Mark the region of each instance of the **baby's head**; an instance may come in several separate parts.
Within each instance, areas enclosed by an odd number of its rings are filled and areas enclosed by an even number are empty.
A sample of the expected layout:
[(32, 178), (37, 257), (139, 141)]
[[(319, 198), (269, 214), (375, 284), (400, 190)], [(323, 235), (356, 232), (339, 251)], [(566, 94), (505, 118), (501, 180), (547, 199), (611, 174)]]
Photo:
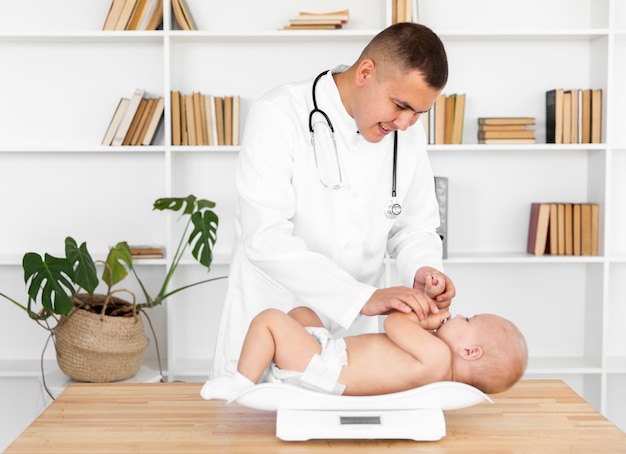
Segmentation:
[(452, 354), (452, 364), (454, 380), (463, 382), (476, 387), (486, 393), (497, 393), (505, 390), (517, 383), (525, 371), (528, 359), (527, 345), (524, 337), (518, 328), (511, 322), (499, 316), (491, 314), (481, 314), (470, 318), (459, 315), (449, 320), (437, 330), (436, 335), (450, 347)]

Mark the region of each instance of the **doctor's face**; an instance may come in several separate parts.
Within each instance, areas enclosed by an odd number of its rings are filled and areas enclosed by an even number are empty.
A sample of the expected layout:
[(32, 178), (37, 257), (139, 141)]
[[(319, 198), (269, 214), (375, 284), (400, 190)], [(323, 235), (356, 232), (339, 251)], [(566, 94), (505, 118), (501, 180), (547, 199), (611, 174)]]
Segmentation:
[(426, 113), (432, 106), (442, 90), (432, 88), (424, 81), (421, 73), (416, 70), (403, 74), (388, 70), (382, 73), (373, 65), (369, 73), (363, 73), (362, 84), (357, 89), (352, 111), (360, 133), (368, 142), (379, 142), (387, 135), (396, 130), (403, 131), (417, 122), (421, 114)]

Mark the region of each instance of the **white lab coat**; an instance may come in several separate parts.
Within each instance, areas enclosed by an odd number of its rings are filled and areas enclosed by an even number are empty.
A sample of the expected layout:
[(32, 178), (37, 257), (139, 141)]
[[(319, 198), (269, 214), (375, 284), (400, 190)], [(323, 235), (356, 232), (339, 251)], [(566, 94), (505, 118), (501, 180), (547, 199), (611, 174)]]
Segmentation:
[[(415, 271), (425, 264), (442, 270), (441, 240), (435, 232), (439, 219), (432, 172), (426, 151), (423, 127), (419, 122), (398, 135), (397, 197), (402, 206), (402, 215), (390, 220), (383, 211), (391, 197), (393, 154), (393, 133), (378, 143), (369, 143), (358, 134), (354, 120), (344, 108), (332, 76), (328, 73), (319, 80), (316, 91), (318, 107), (326, 112), (334, 126), (345, 186), (338, 190), (325, 188), (320, 182), (310, 141), (308, 117), (312, 107), (312, 80), (276, 88), (254, 103), (247, 117), (238, 164), (236, 182), (238, 197), (235, 240), (229, 276), (229, 286), (218, 334), (212, 375), (221, 375), (235, 366), (250, 321), (260, 311), (272, 307), (287, 311), (298, 305), (310, 306), (334, 323), (333, 327), (351, 328), (361, 309), (373, 292), (382, 285), (385, 251), (395, 258), (403, 285), (412, 287)], [(363, 317), (358, 320), (359, 332), (378, 330), (376, 317)]]

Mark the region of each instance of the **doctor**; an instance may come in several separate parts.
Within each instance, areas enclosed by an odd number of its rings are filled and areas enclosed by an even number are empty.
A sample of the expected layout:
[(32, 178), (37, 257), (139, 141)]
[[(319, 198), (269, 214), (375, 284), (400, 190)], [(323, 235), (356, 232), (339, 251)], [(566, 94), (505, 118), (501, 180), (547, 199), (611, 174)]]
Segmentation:
[[(270, 306), (287, 312), (295, 306), (309, 306), (318, 312), (329, 329), (371, 333), (378, 330), (377, 317), (359, 317), (385, 314), (393, 310), (413, 311), (421, 318), (449, 305), (456, 292), (452, 281), (445, 276), (445, 292), (434, 301), (424, 293), (425, 279), (431, 269), (442, 270), (442, 243), (436, 232), (439, 219), (432, 172), (425, 148), (425, 135), (419, 117), (431, 108), (447, 81), (448, 69), (446, 53), (440, 39), (427, 27), (409, 22), (390, 26), (373, 38), (353, 65), (322, 72), (306, 81), (275, 88), (254, 103), (247, 117), (237, 169), (238, 212), (228, 291), (217, 339), (212, 376), (224, 375), (234, 371), (248, 325), (254, 316)], [(386, 251), (394, 258), (402, 286), (381, 289)]]

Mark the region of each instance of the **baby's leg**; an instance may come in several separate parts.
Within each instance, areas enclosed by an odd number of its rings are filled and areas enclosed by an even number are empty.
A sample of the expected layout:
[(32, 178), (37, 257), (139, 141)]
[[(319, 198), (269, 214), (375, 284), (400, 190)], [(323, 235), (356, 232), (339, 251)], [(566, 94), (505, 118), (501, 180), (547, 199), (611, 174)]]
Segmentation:
[(323, 323), (317, 314), (311, 309), (307, 307), (300, 306), (293, 309), (287, 314), (297, 321), (303, 326), (308, 327), (323, 327)]
[(255, 317), (251, 323), (244, 342), (238, 366), (238, 371), (253, 382), (257, 382), (267, 367), (273, 360), (280, 368), (298, 371), (304, 371), (314, 354), (321, 354), (321, 346), (304, 328), (301, 324), (289, 315), (274, 309), (264, 311)]

